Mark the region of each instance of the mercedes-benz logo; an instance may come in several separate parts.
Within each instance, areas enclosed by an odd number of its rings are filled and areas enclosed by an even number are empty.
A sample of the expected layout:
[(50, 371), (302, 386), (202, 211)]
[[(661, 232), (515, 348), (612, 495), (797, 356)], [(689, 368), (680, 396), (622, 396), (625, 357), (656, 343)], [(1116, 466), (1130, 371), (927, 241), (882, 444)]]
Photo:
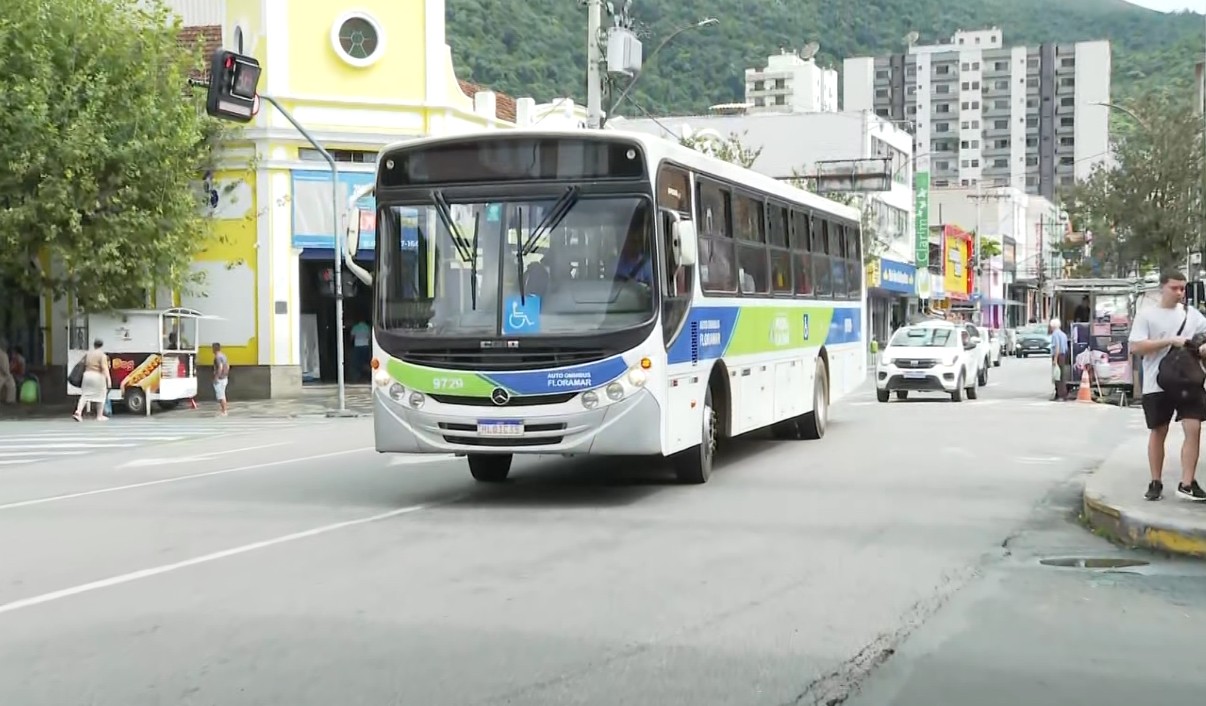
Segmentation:
[(496, 388), (490, 393), (490, 398), (493, 403), (498, 406), (503, 406), (507, 404), (511, 397), (508, 391), (502, 388)]

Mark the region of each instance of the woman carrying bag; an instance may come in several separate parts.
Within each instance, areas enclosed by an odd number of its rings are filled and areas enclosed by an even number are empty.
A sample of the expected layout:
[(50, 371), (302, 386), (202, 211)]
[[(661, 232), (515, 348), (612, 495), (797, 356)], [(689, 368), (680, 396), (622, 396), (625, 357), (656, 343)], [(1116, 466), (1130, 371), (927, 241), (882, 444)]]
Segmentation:
[(87, 352), (78, 365), (82, 365), (83, 369), (79, 386), (81, 393), (73, 418), (77, 421), (82, 421), (82, 416), (85, 406), (90, 403), (97, 403), (97, 421), (105, 421), (109, 418), (105, 415), (106, 403), (110, 386), (109, 369), (109, 357), (102, 351), (103, 343), (100, 339), (94, 341), (94, 349)]

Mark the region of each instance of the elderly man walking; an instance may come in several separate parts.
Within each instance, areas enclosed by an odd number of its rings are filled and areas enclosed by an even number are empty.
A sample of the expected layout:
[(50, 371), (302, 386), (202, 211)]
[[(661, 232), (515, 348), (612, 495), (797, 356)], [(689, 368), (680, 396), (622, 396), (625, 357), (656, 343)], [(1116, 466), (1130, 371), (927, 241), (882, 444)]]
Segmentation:
[(1049, 332), (1051, 336), (1052, 374), (1055, 387), (1055, 393), (1054, 402), (1068, 399), (1068, 382), (1070, 371), (1069, 358), (1070, 350), (1068, 335), (1062, 331), (1060, 318), (1052, 318), (1049, 323)]

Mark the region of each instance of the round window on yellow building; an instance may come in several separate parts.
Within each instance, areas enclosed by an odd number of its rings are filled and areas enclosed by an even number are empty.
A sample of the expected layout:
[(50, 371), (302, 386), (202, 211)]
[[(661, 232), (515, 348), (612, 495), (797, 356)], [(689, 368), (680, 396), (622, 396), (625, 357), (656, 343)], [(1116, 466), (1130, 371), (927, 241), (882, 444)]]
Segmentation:
[(384, 35), (381, 27), (373, 18), (361, 13), (350, 13), (339, 18), (333, 26), (331, 40), (334, 49), (344, 61), (355, 66), (368, 66), (375, 62), (384, 50)]

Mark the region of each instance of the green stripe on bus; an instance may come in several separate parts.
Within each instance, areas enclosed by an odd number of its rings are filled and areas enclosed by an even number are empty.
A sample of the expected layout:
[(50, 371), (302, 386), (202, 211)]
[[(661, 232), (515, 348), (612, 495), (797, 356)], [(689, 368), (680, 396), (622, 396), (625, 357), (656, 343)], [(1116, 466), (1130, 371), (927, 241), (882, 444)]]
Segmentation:
[(469, 397), (489, 397), (491, 393), (498, 385), (475, 373), (428, 368), (389, 358), (386, 362), (386, 370), (391, 377), (408, 389), (426, 393), (441, 393)]
[[(765, 307), (743, 307), (739, 313), (732, 335), (724, 355), (741, 355), (765, 353), (799, 347), (819, 347), (825, 343), (833, 316), (833, 309), (826, 307), (791, 308)], [(807, 319), (807, 331), (805, 325)]]

